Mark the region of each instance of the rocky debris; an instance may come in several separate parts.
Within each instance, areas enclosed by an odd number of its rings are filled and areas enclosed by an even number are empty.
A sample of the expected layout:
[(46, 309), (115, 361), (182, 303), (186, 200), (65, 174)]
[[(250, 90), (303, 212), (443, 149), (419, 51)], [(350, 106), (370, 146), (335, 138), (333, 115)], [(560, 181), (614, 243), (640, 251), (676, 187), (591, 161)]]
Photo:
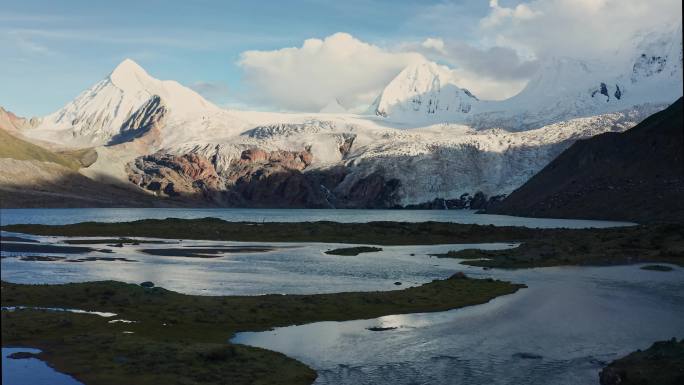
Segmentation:
[(472, 195), (466, 193), (462, 194), (459, 198), (453, 199), (436, 198), (432, 201), (420, 203), (420, 204), (407, 205), (403, 208), (410, 209), (442, 209), (446, 210), (461, 209), (484, 210), (491, 206), (496, 204), (504, 199), (506, 195), (498, 195), (487, 197), (483, 192), (479, 191)]
[[(311, 149), (307, 147), (300, 151), (276, 150), (272, 151), (256, 148), (244, 150), (238, 158), (234, 159), (219, 173), (210, 159), (194, 153), (179, 155), (158, 153), (138, 158), (128, 166), (129, 181), (157, 195), (184, 199), (188, 198), (222, 206), (237, 207), (298, 207), (321, 208), (388, 208), (397, 207), (400, 201), (398, 194), (400, 183), (398, 179), (386, 179), (379, 171), (366, 175), (350, 173), (350, 167), (339, 165), (323, 169), (308, 170), (313, 161)], [(343, 142), (341, 151), (349, 151), (355, 136), (350, 136)]]
[[(394, 208), (399, 207), (400, 198), (398, 193), (402, 183), (397, 179), (387, 179), (381, 172), (377, 171), (363, 177), (359, 177), (348, 183), (343, 183), (335, 189), (338, 205), (335, 207), (342, 208)], [(356, 175), (350, 174), (353, 178)]]
[(313, 156), (308, 148), (298, 152), (293, 151), (277, 150), (268, 152), (261, 149), (256, 148), (243, 151), (239, 159), (232, 161), (229, 166), (225, 176), (226, 181), (230, 184), (236, 184), (240, 181), (250, 180), (254, 177), (266, 176), (281, 172), (302, 171), (310, 165), (313, 159)]

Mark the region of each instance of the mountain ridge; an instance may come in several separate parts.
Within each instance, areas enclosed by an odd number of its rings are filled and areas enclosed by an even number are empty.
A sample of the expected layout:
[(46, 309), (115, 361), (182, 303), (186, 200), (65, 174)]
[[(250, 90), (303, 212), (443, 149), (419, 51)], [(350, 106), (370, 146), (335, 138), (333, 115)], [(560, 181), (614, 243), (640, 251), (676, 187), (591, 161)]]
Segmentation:
[(538, 217), (591, 218), (644, 222), (665, 221), (681, 221), (684, 215), (684, 139), (683, 102), (681, 97), (668, 108), (649, 117), (634, 127), (622, 133), (605, 133), (576, 142), (548, 165), (505, 199), (487, 211), (491, 213)]
[[(575, 141), (602, 133), (625, 131), (649, 115), (666, 107), (681, 91), (681, 57), (670, 60), (678, 49), (681, 56), (681, 40), (664, 44), (660, 38), (654, 49), (642, 50), (653, 57), (660, 47), (666, 50), (663, 60), (649, 60), (637, 67), (640, 77), (633, 85), (626, 74), (594, 70), (575, 59), (560, 59), (542, 68), (548, 76), (528, 86), (528, 108), (503, 108), (515, 102), (484, 102), (457, 86), (449, 69), (433, 63), (416, 64), (404, 70), (395, 90), (377, 99), (376, 106), (386, 112), (402, 107), (407, 120), (378, 116), (329, 111), (322, 113), (282, 113), (228, 110), (217, 107), (177, 82), (157, 80), (131, 59), (124, 60), (109, 75), (54, 114), (30, 123), (7, 114), (7, 120), (21, 125), (21, 137), (71, 148), (94, 147), (99, 159), (79, 172), (93, 179), (115, 179), (163, 196), (164, 190), (149, 190), (168, 183), (199, 184), (186, 188), (221, 204), (275, 204), (272, 195), (257, 193), (258, 189), (287, 189), (289, 184), (311, 192), (312, 200), (296, 201), (298, 205), (342, 205), (346, 207), (392, 207), (418, 205), (438, 199), (451, 200), (466, 196), (502, 196), (514, 191)], [(212, 167), (219, 182), (206, 185), (171, 172), (166, 179), (153, 176), (168, 159), (178, 163), (175, 167)], [(294, 167), (289, 159), (304, 153), (307, 161)], [(341, 110), (337, 100), (328, 103), (332, 110)], [(268, 202), (254, 201), (258, 196), (268, 197)], [(560, 91), (558, 84), (569, 87)]]

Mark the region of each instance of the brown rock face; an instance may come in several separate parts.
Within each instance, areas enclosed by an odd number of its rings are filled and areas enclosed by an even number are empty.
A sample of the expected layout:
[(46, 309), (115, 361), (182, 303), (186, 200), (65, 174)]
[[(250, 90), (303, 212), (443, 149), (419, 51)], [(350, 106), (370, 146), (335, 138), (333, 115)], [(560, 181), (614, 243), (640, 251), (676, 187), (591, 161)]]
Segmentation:
[(343, 207), (386, 208), (396, 206), (398, 201), (396, 194), (399, 187), (399, 180), (387, 180), (380, 174), (373, 174), (343, 183), (350, 173), (347, 167), (339, 166), (321, 170), (307, 170), (314, 158), (309, 148), (298, 151), (275, 150), (271, 151), (255, 148), (241, 152), (240, 158), (234, 159), (219, 175), (210, 160), (195, 153), (181, 155), (155, 154), (139, 158), (129, 166), (129, 181), (158, 195), (199, 199), (206, 203), (237, 207), (325, 208)]
[(138, 158), (129, 168), (129, 181), (141, 187), (170, 196), (206, 197), (212, 193), (223, 189), (223, 182), (217, 173), (212, 163), (207, 159), (197, 154), (192, 153), (179, 156), (167, 154), (155, 154)]
[(241, 156), (240, 161), (244, 163), (261, 162), (266, 162), (269, 158), (269, 154), (265, 151), (258, 149), (250, 149), (242, 152)]

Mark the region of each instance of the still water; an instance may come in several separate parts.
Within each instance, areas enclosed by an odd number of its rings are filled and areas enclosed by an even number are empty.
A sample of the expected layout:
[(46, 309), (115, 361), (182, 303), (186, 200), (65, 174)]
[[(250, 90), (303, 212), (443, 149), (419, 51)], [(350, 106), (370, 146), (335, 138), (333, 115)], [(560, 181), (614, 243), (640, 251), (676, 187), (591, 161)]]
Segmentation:
[(16, 359), (7, 357), (14, 353), (23, 352), (36, 354), (41, 352), (37, 349), (10, 347), (2, 347), (2, 385), (82, 385), (82, 383), (67, 375), (58, 372), (51, 368), (44, 362), (36, 358), (28, 358)]
[[(62, 258), (52, 261), (26, 259), (27, 253), (2, 251), (2, 280), (24, 283), (57, 283), (112, 279), (132, 283), (151, 281), (165, 288), (189, 294), (219, 295), (281, 293), (316, 293), (366, 290), (394, 290), (448, 277), (456, 271), (463, 271), (473, 277), (490, 277), (528, 284), (528, 288), (485, 304), (445, 312), (386, 316), (377, 319), (342, 322), (324, 322), (288, 327), (260, 333), (238, 333), (233, 341), (282, 352), (307, 364), (318, 372), (317, 384), (598, 384), (598, 373), (605, 363), (636, 349), (644, 349), (657, 340), (684, 337), (684, 269), (676, 267), (670, 272), (640, 270), (639, 265), (610, 267), (565, 267), (516, 270), (486, 270), (460, 265), (458, 260), (434, 258), (430, 254), (466, 248), (503, 249), (517, 246), (506, 243), (466, 245), (384, 246), (381, 252), (347, 256), (326, 255), (324, 251), (346, 245), (315, 243), (253, 243), (197, 241), (118, 246), (91, 245), (98, 250), (79, 255), (39, 253)], [(626, 224), (613, 222), (550, 220), (481, 215), (462, 211), (263, 210), (176, 210), (80, 209), (76, 210), (2, 210), (2, 223), (70, 223), (88, 220), (111, 221), (173, 217), (193, 218), (211, 216), (237, 221), (279, 221), (328, 220), (362, 222), (371, 220), (442, 221), (520, 225), (535, 227), (600, 227)], [(257, 251), (219, 254), (218, 258), (163, 257), (143, 252), (143, 248), (179, 247), (184, 248), (236, 247), (243, 249), (253, 245)], [(20, 235), (57, 246), (66, 238)], [(13, 362), (5, 366), (5, 351), (3, 347), (3, 365), (11, 374), (26, 373)], [(54, 381), (74, 380), (55, 372)], [(396, 328), (383, 331), (369, 331), (371, 327)], [(86, 260), (89, 256), (111, 260)], [(65, 262), (72, 259), (85, 259), (81, 262)], [(17, 236), (3, 231), (2, 236)]]
[[(59, 283), (113, 280), (134, 283), (149, 281), (168, 289), (190, 294), (209, 295), (253, 295), (273, 293), (290, 294), (306, 294), (352, 291), (397, 290), (396, 282), (402, 282), (402, 287), (418, 285), (437, 279), (444, 279), (462, 268), (456, 260), (432, 258), (427, 255), (466, 248), (500, 249), (516, 245), (503, 243), (419, 246), (382, 246), (383, 251), (352, 256), (327, 255), (324, 251), (349, 245), (316, 243), (257, 243), (202, 241), (163, 241), (172, 243), (156, 244), (126, 245), (122, 247), (109, 247), (105, 245), (88, 245), (98, 249), (106, 249), (110, 252), (95, 251), (83, 254), (37, 253), (41, 256), (57, 256), (65, 259), (56, 261), (26, 261), (26, 252), (2, 252), (1, 279), (19, 283)], [(217, 258), (166, 257), (147, 254), (140, 250), (179, 247), (190, 250), (198, 248), (262, 246), (273, 250), (262, 252), (227, 253)], [(20, 236), (58, 245), (66, 237)], [(124, 258), (130, 262), (120, 260), (73, 262), (68, 261), (90, 257), (109, 258)], [(3, 231), (0, 235), (17, 235)]]
[(431, 221), (506, 226), (521, 226), (547, 228), (554, 227), (580, 228), (589, 227), (610, 227), (631, 225), (633, 223), (593, 220), (548, 219), (516, 217), (499, 215), (477, 214), (472, 210), (351, 210), (317, 209), (178, 209), (154, 208), (147, 209), (117, 208), (107, 209), (97, 208), (88, 209), (0, 209), (0, 224), (5, 225), (21, 223), (66, 224), (88, 221), (105, 222), (118, 222), (145, 219), (162, 219), (170, 217), (188, 219), (195, 218), (214, 217), (228, 221), (271, 222), (296, 222), (319, 221), (351, 222), (392, 221), (417, 222)]
[[(598, 384), (598, 373), (605, 364), (636, 349), (645, 349), (657, 340), (684, 337), (684, 268), (665, 273), (640, 270), (638, 266), (615, 267), (549, 268), (510, 272), (494, 270), (486, 273), (469, 268), (468, 274), (472, 276), (490, 276), (526, 283), (530, 287), (511, 295), (497, 298), (486, 304), (446, 312), (387, 316), (376, 319), (344, 322), (325, 322), (282, 328), (260, 333), (239, 333), (232, 341), (278, 351), (298, 359), (315, 369), (320, 374), (315, 384), (347, 384), (351, 385), (376, 384), (469, 384), (552, 385)], [(397, 327), (386, 331), (369, 331), (368, 327)]]

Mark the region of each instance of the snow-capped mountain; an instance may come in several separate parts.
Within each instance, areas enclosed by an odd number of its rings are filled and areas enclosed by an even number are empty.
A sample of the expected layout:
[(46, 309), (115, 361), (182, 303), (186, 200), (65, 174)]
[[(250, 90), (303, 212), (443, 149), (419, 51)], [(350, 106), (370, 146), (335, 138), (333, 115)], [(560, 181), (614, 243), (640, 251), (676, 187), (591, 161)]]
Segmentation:
[(145, 70), (132, 60), (127, 59), (122, 62), (104, 79), (82, 93), (61, 109), (43, 118), (39, 125), (33, 130), (27, 131), (28, 135), (58, 142), (68, 142), (79, 145), (105, 145), (113, 139), (139, 134), (141, 129), (159, 119), (189, 119), (218, 112), (220, 109), (193, 91), (174, 81), (164, 81), (153, 78)]
[(427, 121), (449, 121), (469, 113), (478, 102), (477, 98), (467, 90), (459, 87), (456, 83), (450, 69), (432, 62), (425, 61), (407, 66), (384, 88), (371, 107), (372, 112), (383, 117), (389, 117), (393, 120), (400, 121), (410, 120)]
[(409, 66), (391, 81), (371, 107), (371, 111), (391, 122), (427, 124), (445, 122), (466, 124), (472, 127), (483, 129), (498, 127), (513, 131), (519, 131), (537, 128), (565, 120), (619, 111), (643, 105), (654, 105), (661, 109), (675, 101), (682, 93), (682, 27), (680, 26), (638, 36), (611, 56), (622, 58), (622, 64), (588, 61), (565, 57), (554, 57), (543, 60), (539, 65), (536, 73), (520, 93), (508, 99), (500, 101), (479, 101), (468, 92), (460, 89), (454, 80), (449, 69), (433, 63), (423, 63)]
[(677, 28), (636, 37), (632, 42), (618, 51), (615, 56), (622, 58), (622, 64), (583, 61), (570, 58), (551, 58), (541, 63), (536, 74), (519, 94), (502, 101), (480, 103), (480, 109), (467, 120), (470, 125), (483, 128), (495, 126), (517, 131), (533, 128), (573, 118), (591, 116), (650, 105), (661, 109), (672, 103), (682, 95), (682, 42), (681, 25)]
[[(187, 193), (230, 205), (294, 205), (301, 207), (389, 207), (422, 203), (437, 198), (452, 199), (479, 192), (490, 196), (511, 193), (574, 141), (608, 131), (623, 131), (676, 100), (682, 93), (682, 54), (681, 35), (671, 33), (643, 35), (630, 46), (623, 65), (611, 67), (569, 58), (554, 58), (540, 64), (538, 73), (517, 96), (501, 102), (482, 101), (456, 84), (449, 68), (426, 62), (409, 66), (390, 82), (378, 97), (369, 115), (348, 114), (336, 99), (330, 102), (321, 113), (301, 114), (227, 110), (215, 106), (178, 82), (157, 80), (131, 60), (124, 60), (111, 74), (58, 111), (20, 129), (23, 136), (73, 148), (96, 147), (98, 161), (80, 171), (90, 177), (106, 176), (136, 185), (155, 194), (170, 196)], [(281, 202), (277, 192), (293, 192), (290, 200)]]

